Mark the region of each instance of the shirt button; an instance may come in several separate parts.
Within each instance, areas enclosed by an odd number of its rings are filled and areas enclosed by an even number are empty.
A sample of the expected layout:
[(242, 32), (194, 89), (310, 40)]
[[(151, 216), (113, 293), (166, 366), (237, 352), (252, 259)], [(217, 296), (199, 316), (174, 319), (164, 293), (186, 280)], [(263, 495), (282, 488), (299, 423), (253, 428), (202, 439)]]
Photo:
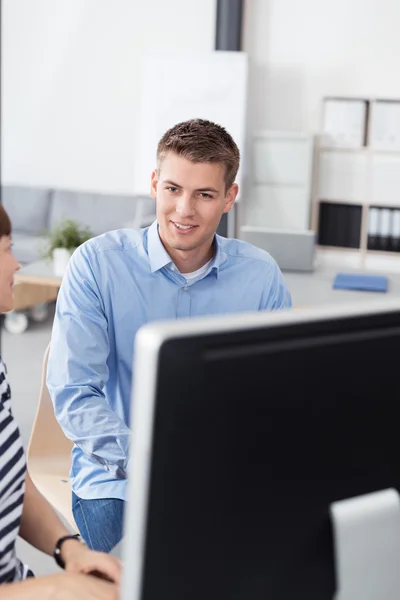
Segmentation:
[(186, 286), (185, 285), (183, 289), (185, 290), (183, 291), (188, 291), (188, 287)]

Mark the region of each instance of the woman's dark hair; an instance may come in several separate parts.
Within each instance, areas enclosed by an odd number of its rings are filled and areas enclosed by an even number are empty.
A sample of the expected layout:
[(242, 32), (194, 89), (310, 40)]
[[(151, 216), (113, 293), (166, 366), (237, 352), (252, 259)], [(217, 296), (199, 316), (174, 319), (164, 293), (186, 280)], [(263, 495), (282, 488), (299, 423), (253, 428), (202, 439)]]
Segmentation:
[(10, 236), (12, 231), (11, 222), (7, 213), (4, 208), (4, 207), (1, 203), (0, 206), (0, 238), (4, 236)]

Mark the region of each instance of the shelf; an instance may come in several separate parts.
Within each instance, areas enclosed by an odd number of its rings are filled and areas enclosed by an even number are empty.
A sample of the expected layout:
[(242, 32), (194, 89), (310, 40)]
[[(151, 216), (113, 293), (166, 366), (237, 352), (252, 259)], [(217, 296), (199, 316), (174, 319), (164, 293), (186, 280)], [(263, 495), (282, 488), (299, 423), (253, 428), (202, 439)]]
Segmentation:
[(399, 267), (400, 265), (400, 252), (392, 251), (388, 251), (376, 250), (368, 249), (364, 251), (360, 248), (355, 248), (336, 246), (328, 246), (316, 244), (316, 249), (320, 254), (336, 252), (341, 253), (360, 254), (365, 252), (366, 255), (389, 258), (398, 259), (399, 261)]
[(276, 181), (270, 180), (272, 181), (264, 181), (254, 180), (253, 184), (255, 188), (256, 187), (260, 187), (263, 186), (281, 188), (290, 188), (299, 189), (297, 188), (308, 190), (308, 186), (304, 183), (298, 183), (290, 182), (288, 183)]
[[(315, 168), (311, 222), (316, 231), (319, 248), (326, 248), (359, 257), (363, 262), (392, 263), (400, 270), (400, 252), (395, 241), (400, 239), (400, 100), (391, 99), (330, 97), (324, 98), (320, 132), (316, 137)], [(381, 210), (375, 222), (371, 211), (376, 208)], [(384, 238), (391, 236), (394, 241), (386, 243)], [(380, 236), (380, 241), (374, 240)]]
[(379, 149), (375, 149), (371, 147), (369, 147), (371, 154), (378, 155), (387, 155), (391, 156), (392, 155), (396, 156), (400, 156), (400, 148), (399, 150)]
[(301, 141), (309, 141), (310, 137), (308, 133), (292, 131), (270, 130), (257, 130), (253, 135), (253, 139), (267, 139), (278, 140)]
[(331, 152), (335, 151), (339, 152), (343, 152), (366, 153), (370, 151), (370, 148), (365, 146), (359, 147), (352, 147), (332, 146), (319, 146), (319, 150), (322, 151), (327, 151)]
[(378, 256), (387, 256), (385, 257), (391, 256), (395, 258), (399, 258), (400, 260), (400, 250), (398, 251), (387, 251), (379, 250), (367, 249), (365, 253)]
[(362, 153), (374, 155), (389, 155), (400, 156), (400, 150), (393, 150), (375, 149), (372, 147), (368, 146), (353, 148), (355, 147), (324, 146), (320, 146), (319, 149), (322, 152), (335, 152), (335, 151), (343, 153), (349, 152), (354, 153)]
[[(336, 204), (352, 206), (364, 206), (364, 203), (359, 201), (354, 201), (346, 199), (346, 200), (341, 199), (323, 198), (319, 198), (313, 202), (317, 204), (323, 203)], [(370, 205), (374, 207), (376, 206), (374, 205)]]
[[(332, 246), (322, 245), (316, 244), (316, 249), (321, 253), (328, 253), (332, 252), (347, 253), (358, 254), (362, 252), (362, 249), (360, 248), (343, 247), (339, 246)], [(392, 253), (384, 253), (387, 254), (394, 254)]]
[(368, 209), (373, 208), (377, 208), (381, 209), (382, 208), (386, 208), (390, 210), (399, 210), (400, 208), (400, 200), (398, 205), (392, 205), (388, 203), (384, 203), (380, 204), (375, 202), (366, 203), (362, 205)]
[(364, 254), (378, 257), (393, 258), (393, 260), (399, 260), (399, 267), (400, 265), (400, 251), (390, 251), (376, 250), (368, 249), (364, 250), (360, 248), (355, 248), (336, 246), (328, 246), (316, 244), (316, 249), (319, 253), (324, 254), (336, 253), (343, 254), (349, 253), (350, 254)]
[(374, 202), (363, 202), (355, 201), (339, 199), (334, 199), (318, 198), (313, 200), (313, 206), (318, 205), (321, 203), (325, 203), (345, 205), (354, 206), (360, 206), (364, 207), (368, 210), (371, 208), (385, 208), (391, 210), (400, 210), (400, 200), (398, 205), (382, 202), (381, 204)]

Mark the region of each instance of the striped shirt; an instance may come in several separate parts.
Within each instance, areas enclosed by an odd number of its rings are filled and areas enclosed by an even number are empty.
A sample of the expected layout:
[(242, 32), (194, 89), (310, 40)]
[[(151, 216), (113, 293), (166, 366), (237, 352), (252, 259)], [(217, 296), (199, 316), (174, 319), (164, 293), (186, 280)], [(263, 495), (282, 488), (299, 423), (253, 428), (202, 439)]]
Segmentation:
[(0, 584), (23, 579), (27, 576), (27, 568), (16, 558), (15, 544), (19, 531), (22, 513), (25, 483), (26, 463), (22, 442), (19, 430), (11, 410), (11, 393), (6, 377), (6, 368), (0, 356)]

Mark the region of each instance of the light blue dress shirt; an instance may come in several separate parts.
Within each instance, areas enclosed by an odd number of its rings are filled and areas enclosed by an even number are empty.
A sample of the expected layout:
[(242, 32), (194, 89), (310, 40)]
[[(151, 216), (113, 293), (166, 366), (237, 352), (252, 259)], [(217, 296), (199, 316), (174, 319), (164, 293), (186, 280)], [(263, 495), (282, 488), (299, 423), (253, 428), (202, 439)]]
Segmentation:
[(266, 252), (239, 240), (215, 237), (215, 254), (206, 272), (198, 279), (188, 281), (179, 273), (161, 242), (156, 221), (147, 229), (113, 231), (92, 239), (77, 249), (70, 261), (59, 292), (52, 336), (47, 376), (47, 384), (54, 404), (56, 416), (65, 433), (74, 443), (71, 472), (72, 490), (83, 499), (108, 498), (125, 499), (127, 466), (130, 441), (130, 411), (134, 338), (140, 326), (151, 321), (184, 317), (266, 310), (277, 310), (291, 307), (291, 298), (277, 264)]

